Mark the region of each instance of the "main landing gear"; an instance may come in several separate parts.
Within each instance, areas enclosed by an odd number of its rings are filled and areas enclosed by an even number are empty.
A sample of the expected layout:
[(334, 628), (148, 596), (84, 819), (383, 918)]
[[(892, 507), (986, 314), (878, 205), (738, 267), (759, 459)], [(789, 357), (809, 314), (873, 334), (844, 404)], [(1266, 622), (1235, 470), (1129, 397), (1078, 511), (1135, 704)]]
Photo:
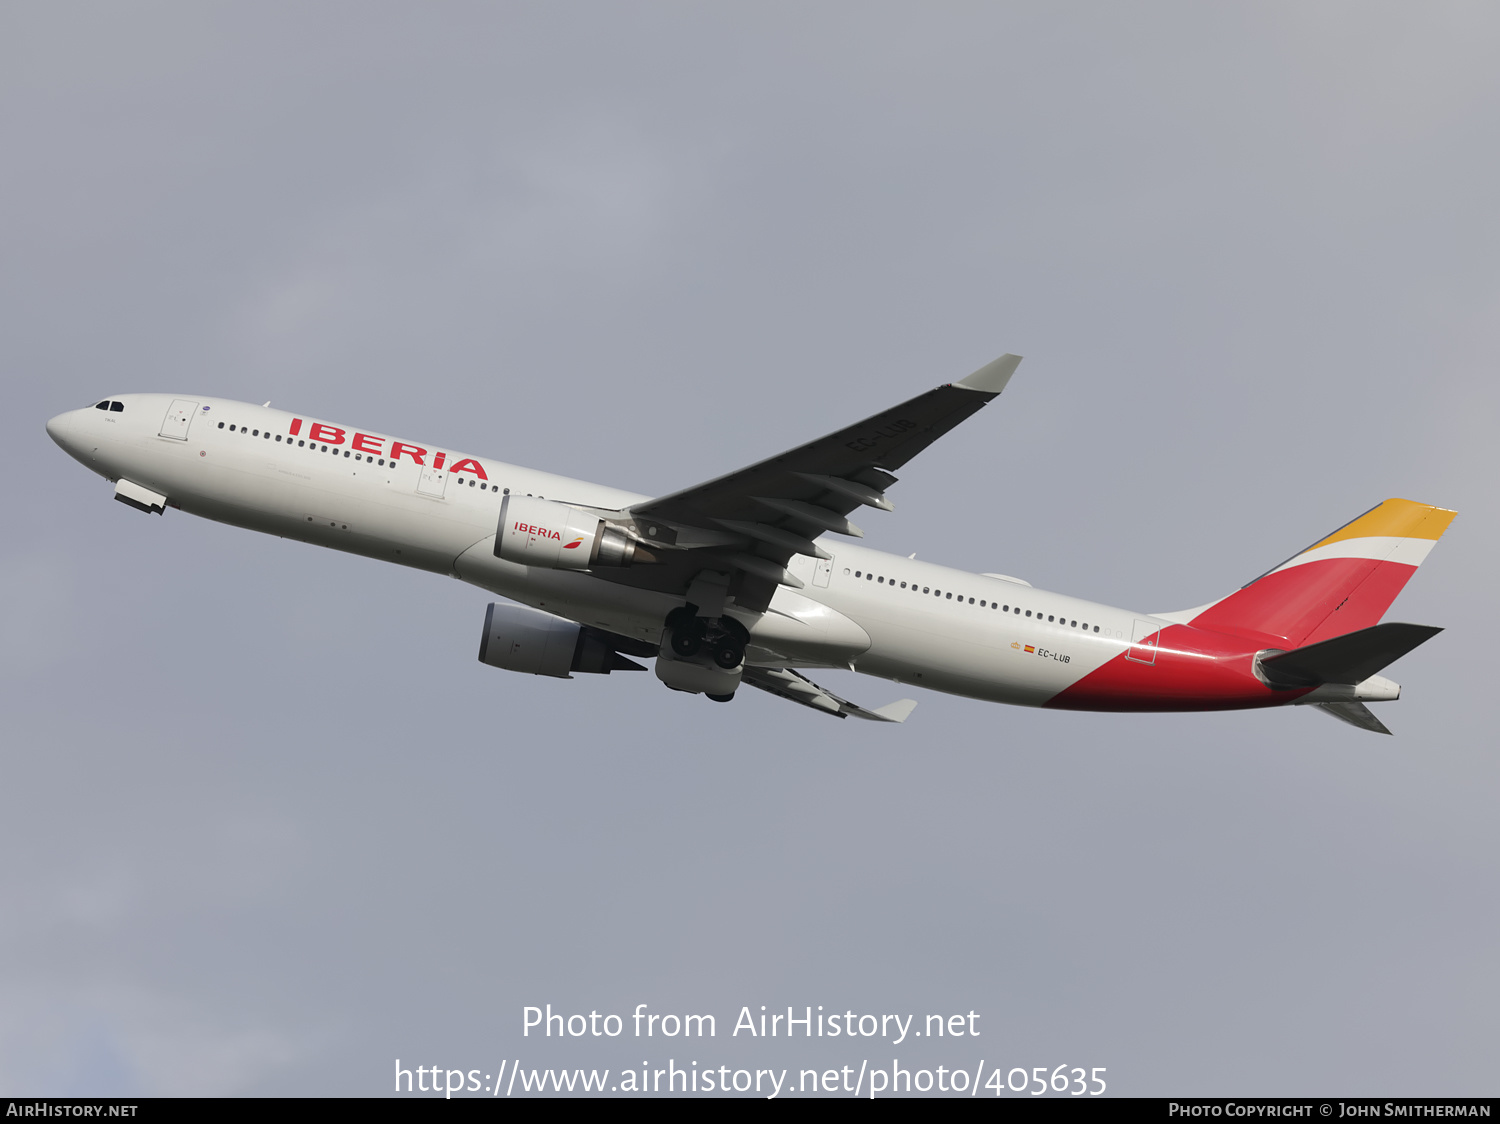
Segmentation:
[(696, 615), (695, 606), (685, 605), (668, 614), (666, 622), (670, 637), (669, 644), (674, 654), (680, 659), (692, 659), (706, 649), (714, 664), (722, 670), (731, 671), (741, 665), (749, 638), (747, 630), (734, 617), (722, 616), (712, 622)]
[(657, 662), (657, 676), (672, 689), (704, 694), (717, 703), (730, 701), (739, 685), (749, 633), (740, 622), (727, 615), (712, 619), (699, 616), (695, 605), (690, 603), (672, 611), (667, 617), (663, 651)]

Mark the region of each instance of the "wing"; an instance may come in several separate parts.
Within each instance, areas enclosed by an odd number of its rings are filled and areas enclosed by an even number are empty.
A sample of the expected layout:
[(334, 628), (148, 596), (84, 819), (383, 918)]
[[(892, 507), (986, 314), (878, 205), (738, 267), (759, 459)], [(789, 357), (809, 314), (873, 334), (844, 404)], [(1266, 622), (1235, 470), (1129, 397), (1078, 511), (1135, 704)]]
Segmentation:
[(633, 532), (664, 564), (594, 574), (614, 582), (685, 594), (704, 572), (717, 574), (740, 608), (763, 611), (779, 583), (798, 588), (803, 584), (785, 569), (794, 554), (830, 557), (814, 540), (829, 531), (862, 538), (863, 533), (847, 516), (862, 505), (888, 511), (894, 510), (883, 492), (898, 479), (892, 473), (1002, 393), (1021, 358), (1008, 353), (955, 384), (943, 385), (846, 428), (766, 460), (702, 484), (644, 502), (614, 516), (630, 524)]
[(917, 705), (914, 700), (903, 699), (873, 710), (858, 706), (817, 685), (796, 671), (784, 668), (745, 667), (742, 681), (777, 696), (841, 718), (852, 716), (874, 721), (902, 723)]

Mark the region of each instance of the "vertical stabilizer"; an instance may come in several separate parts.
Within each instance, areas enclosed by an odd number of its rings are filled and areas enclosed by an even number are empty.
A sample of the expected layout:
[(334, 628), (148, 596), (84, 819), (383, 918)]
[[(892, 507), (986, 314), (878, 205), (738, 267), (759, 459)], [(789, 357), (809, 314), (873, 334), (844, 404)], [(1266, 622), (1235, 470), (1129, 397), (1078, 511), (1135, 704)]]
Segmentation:
[(1194, 626), (1248, 636), (1278, 647), (1301, 647), (1375, 625), (1455, 517), (1457, 512), (1403, 499), (1388, 499), (1227, 597), (1203, 609), (1190, 619)]

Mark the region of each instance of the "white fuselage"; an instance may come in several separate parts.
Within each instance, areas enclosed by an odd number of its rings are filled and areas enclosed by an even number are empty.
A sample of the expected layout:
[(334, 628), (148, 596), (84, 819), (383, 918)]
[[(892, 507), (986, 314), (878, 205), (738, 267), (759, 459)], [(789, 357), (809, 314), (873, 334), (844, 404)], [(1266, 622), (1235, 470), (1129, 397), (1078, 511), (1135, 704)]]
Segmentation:
[[(633, 588), (594, 574), (518, 565), (495, 557), (493, 546), (504, 492), (616, 510), (650, 497), (478, 457), (228, 400), (180, 395), (122, 395), (120, 411), (85, 408), (52, 419), (48, 432), (74, 457), (109, 480), (124, 480), (166, 497), (168, 506), (220, 522), (457, 577), (487, 591), (574, 621), (655, 643), (679, 597)], [(825, 540), (831, 562), (797, 555), (789, 568), (804, 588), (779, 587), (767, 613), (741, 615), (752, 636), (747, 662), (802, 667), (840, 667), (955, 694), (1022, 705), (1039, 705), (1128, 649), (1139, 614), (1032, 588), (1024, 584)], [(340, 444), (307, 439), (337, 432)]]

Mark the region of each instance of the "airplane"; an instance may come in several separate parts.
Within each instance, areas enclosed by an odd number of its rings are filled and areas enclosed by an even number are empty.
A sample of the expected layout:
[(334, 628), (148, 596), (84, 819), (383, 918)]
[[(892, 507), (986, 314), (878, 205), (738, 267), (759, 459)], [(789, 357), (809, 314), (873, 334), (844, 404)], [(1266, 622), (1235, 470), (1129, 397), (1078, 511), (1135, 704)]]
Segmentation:
[(1092, 711), (1190, 711), (1309, 705), (1364, 730), (1391, 733), (1365, 704), (1399, 698), (1400, 686), (1377, 673), (1442, 629), (1380, 619), (1457, 513), (1431, 505), (1389, 498), (1223, 598), (1195, 608), (1159, 614), (1116, 608), (1036, 588), (999, 572), (975, 574), (846, 542), (819, 542), (828, 532), (859, 541), (865, 533), (847, 517), (860, 507), (893, 512), (887, 493), (911, 458), (1002, 394), (1021, 360), (1009, 353), (969, 375), (785, 453), (668, 495), (650, 497), (263, 406), (188, 394), (123, 394), (51, 418), (46, 431), (67, 453), (113, 484), (117, 501), (158, 516), (170, 508), (229, 524), (458, 578), (506, 600), (487, 606), (478, 659), (495, 668), (560, 678), (646, 668), (637, 659), (653, 659), (656, 678), (674, 690), (728, 703), (745, 684), (829, 715), (902, 723), (917, 704), (909, 698), (868, 710), (812, 682), (806, 670), (842, 668), (940, 692), (1023, 706)]

